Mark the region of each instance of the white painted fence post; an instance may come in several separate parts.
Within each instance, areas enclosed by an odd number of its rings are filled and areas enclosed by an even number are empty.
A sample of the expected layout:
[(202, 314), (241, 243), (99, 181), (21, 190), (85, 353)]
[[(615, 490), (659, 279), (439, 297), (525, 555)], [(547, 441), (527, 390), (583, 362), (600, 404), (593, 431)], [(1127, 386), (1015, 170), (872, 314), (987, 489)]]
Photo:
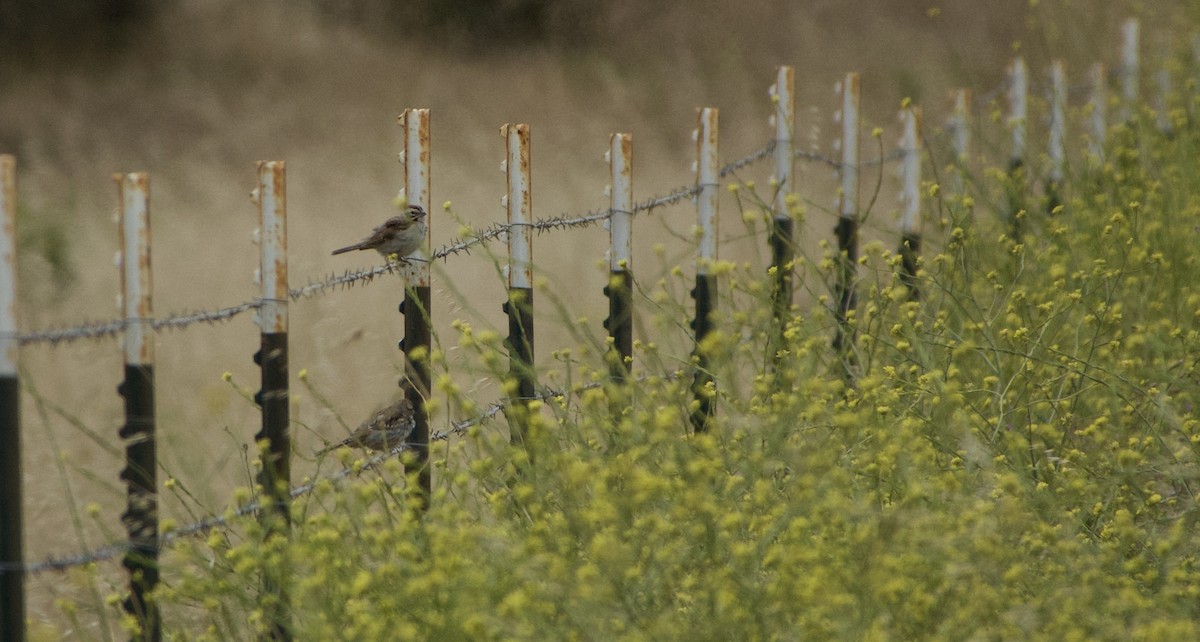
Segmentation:
[(1050, 208), (1056, 207), (1065, 172), (1065, 146), (1066, 124), (1067, 84), (1066, 63), (1061, 60), (1053, 60), (1050, 71), (1051, 81), (1051, 93), (1050, 126), (1048, 146), (1048, 154), (1050, 162), (1049, 174)]
[(919, 106), (911, 106), (900, 111), (899, 118), (902, 128), (902, 135), (900, 145), (903, 154), (901, 166), (902, 188), (900, 196), (901, 206), (900, 232), (904, 237), (920, 238), (921, 232), (920, 204), (921, 156), (922, 148), (919, 133), (921, 127), (922, 111)]
[(1090, 161), (1097, 167), (1103, 165), (1107, 131), (1108, 86), (1106, 66), (1102, 63), (1094, 63), (1089, 72), (1091, 88), (1088, 104), (1089, 112), (1089, 134), (1088, 149)]
[(948, 125), (952, 135), (952, 144), (955, 155), (955, 193), (960, 196), (966, 196), (966, 174), (968, 170), (970, 159), (970, 148), (971, 136), (969, 118), (971, 107), (972, 93), (970, 89), (962, 88), (953, 91), (951, 101), (952, 106)]
[(769, 88), (774, 107), (774, 111), (771, 118), (774, 128), (773, 206), (775, 218), (790, 220), (789, 209), (785, 201), (788, 193), (797, 191), (794, 184), (794, 152), (795, 102), (794, 69), (789, 66), (778, 67), (775, 83)]
[(1121, 122), (1128, 122), (1134, 118), (1139, 89), (1139, 40), (1140, 24), (1137, 18), (1129, 18), (1122, 24), (1121, 57), (1121, 68), (1120, 72), (1122, 92), (1122, 99), (1120, 117)]
[(1010, 110), (1009, 124), (1011, 135), (1010, 169), (1024, 165), (1026, 146), (1026, 134), (1028, 107), (1028, 83), (1027, 68), (1023, 58), (1017, 57), (1013, 61), (1009, 69), (1009, 88)]

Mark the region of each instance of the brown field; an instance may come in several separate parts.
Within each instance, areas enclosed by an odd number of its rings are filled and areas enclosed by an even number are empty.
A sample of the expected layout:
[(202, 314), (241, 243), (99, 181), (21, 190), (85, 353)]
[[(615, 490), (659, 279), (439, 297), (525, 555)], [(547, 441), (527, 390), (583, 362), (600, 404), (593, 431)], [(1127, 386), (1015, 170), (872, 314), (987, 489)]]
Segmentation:
[[(574, 47), (560, 41), (479, 49), (456, 39), (447, 44), (402, 26), (384, 30), (281, 3), (180, 1), (163, 10), (122, 45), (93, 52), (0, 61), (0, 151), (19, 157), (21, 321), (29, 330), (114, 318), (116, 228), (113, 171), (151, 172), (156, 313), (230, 306), (253, 298), (257, 251), (250, 241), (258, 213), (248, 200), (257, 159), (283, 159), (288, 168), (289, 256), (292, 285), (375, 262), (365, 255), (329, 256), (332, 248), (356, 241), (387, 216), (400, 177), (398, 112), (411, 106), (433, 109), (433, 203), (451, 202), (461, 222), (478, 228), (503, 218), (500, 124), (524, 121), (532, 126), (535, 216), (602, 208), (608, 167), (600, 159), (612, 131), (633, 131), (637, 200), (689, 183), (695, 106), (721, 107), (721, 157), (727, 161), (762, 147), (769, 138), (767, 88), (779, 63), (797, 67), (797, 126), (806, 149), (833, 156), (835, 83), (847, 70), (863, 72), (865, 159), (877, 153), (865, 131), (878, 124), (890, 149), (898, 135), (894, 112), (906, 95), (925, 105), (927, 123), (941, 123), (947, 90), (964, 85), (981, 94), (1000, 85), (1007, 60), (1019, 45), (1039, 80), (1050, 56), (1067, 58), (1074, 83), (1095, 59), (1115, 64), (1117, 24), (1147, 3), (1102, 0), (986, 3), (973, 0), (823, 0), (802, 3), (742, 2), (605, 3), (590, 42)], [(118, 341), (108, 339), (23, 348), (23, 422), (27, 559), (74, 553), (120, 537), (124, 493), (118, 484), (121, 366)], [(248, 485), (244, 449), (257, 429), (258, 411), (220, 377), (227, 370), (243, 388), (256, 388), (257, 329), (245, 314), (226, 324), (168, 332), (157, 338), (158, 415), (162, 466), (207, 509), (220, 511), (233, 487)], [(399, 280), (387, 279), (291, 305), (291, 373), (307, 369), (320, 392), (352, 423), (396, 389)], [(535, 257), (552, 293), (596, 334), (602, 333), (605, 231), (598, 226), (535, 238)], [(448, 348), (456, 342), (450, 319), (501, 328), (502, 283), (493, 256), (480, 251), (435, 268), (435, 331)], [(678, 264), (688, 273), (691, 210), (687, 203), (637, 220), (635, 273), (651, 286)], [(344, 429), (297, 383), (295, 480), (312, 470), (308, 454)], [(833, 182), (828, 166), (800, 163), (799, 186), (810, 207), (801, 240), (811, 253), (817, 239), (830, 237)], [(63, 625), (52, 598), (81, 594), (52, 572), (31, 579), (29, 613), (34, 622)], [(722, 191), (724, 255), (741, 260), (756, 256), (731, 197)], [(559, 313), (547, 305), (538, 310), (540, 357), (573, 342)], [(871, 235), (890, 240), (895, 176), (887, 169)], [(435, 247), (455, 237), (459, 224), (438, 209), (433, 221)], [(496, 397), (495, 383), (459, 374), (482, 403)], [(1143, 16), (1144, 51), (1153, 52), (1153, 22), (1173, 17), (1164, 10)], [(167, 497), (164, 515), (190, 520), (180, 501)], [(100, 510), (75, 527), (68, 505), (82, 512), (91, 503)], [(739, 176), (766, 185), (768, 162)], [(70, 633), (86, 640), (101, 635), (93, 628)], [(652, 253), (653, 243), (665, 244), (664, 259)]]

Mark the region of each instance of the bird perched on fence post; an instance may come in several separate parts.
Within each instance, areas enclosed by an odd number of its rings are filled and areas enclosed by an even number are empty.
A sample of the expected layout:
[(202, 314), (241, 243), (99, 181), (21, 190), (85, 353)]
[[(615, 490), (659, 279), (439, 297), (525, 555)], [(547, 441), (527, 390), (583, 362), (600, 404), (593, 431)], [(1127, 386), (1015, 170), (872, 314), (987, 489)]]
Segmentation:
[(413, 385), (405, 378), (401, 383), (401, 396), (398, 400), (374, 413), (345, 439), (335, 444), (330, 445), (315, 453), (319, 456), (344, 446), (365, 448), (373, 451), (386, 452), (404, 444), (416, 427), (416, 420), (413, 406), (406, 396)]
[(407, 204), (402, 213), (389, 219), (374, 229), (370, 235), (358, 243), (334, 250), (331, 254), (335, 255), (355, 250), (376, 250), (386, 259), (395, 254), (402, 262), (407, 263), (405, 258), (420, 249), (427, 232), (427, 225), (424, 219), (427, 215), (422, 206)]

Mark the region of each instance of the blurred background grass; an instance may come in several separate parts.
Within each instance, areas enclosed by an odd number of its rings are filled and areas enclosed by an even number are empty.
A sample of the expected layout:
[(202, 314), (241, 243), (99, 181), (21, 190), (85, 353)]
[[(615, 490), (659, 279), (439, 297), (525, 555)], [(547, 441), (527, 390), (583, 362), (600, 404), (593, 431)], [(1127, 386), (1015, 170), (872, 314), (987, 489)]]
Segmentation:
[[(0, 150), (19, 158), (21, 322), (29, 330), (113, 317), (116, 287), (113, 171), (151, 172), (156, 312), (219, 307), (252, 299), (257, 250), (249, 242), (258, 214), (248, 200), (257, 159), (284, 159), (288, 164), (291, 284), (373, 262), (374, 257), (329, 257), (331, 248), (357, 240), (386, 217), (399, 182), (397, 113), (409, 106), (433, 109), (433, 203), (449, 200), (461, 221), (478, 227), (503, 218), (500, 123), (528, 122), (533, 130), (534, 214), (544, 216), (603, 207), (607, 169), (600, 159), (612, 131), (633, 131), (637, 200), (689, 183), (695, 106), (720, 106), (722, 160), (760, 149), (769, 139), (767, 87), (778, 64), (796, 66), (798, 144), (832, 157), (834, 84), (847, 71), (862, 72), (865, 130), (882, 125), (889, 149), (896, 137), (895, 111), (904, 96), (926, 105), (926, 123), (941, 123), (949, 89), (972, 86), (977, 96), (999, 87), (1013, 51), (1024, 53), (1038, 78), (1051, 57), (1067, 58), (1074, 83), (1094, 60), (1116, 66), (1118, 24), (1129, 15), (1143, 18), (1144, 53), (1179, 43), (1155, 41), (1155, 24), (1196, 18), (1194, 3), (1091, 0), (985, 3), (968, 0), (667, 1), (581, 0), (420, 1), (112, 0), (97, 2), (8, 0), (0, 8)], [(123, 493), (117, 484), (120, 362), (116, 342), (108, 340), (23, 349), (27, 554), (33, 560), (119, 538)], [(164, 467), (210, 509), (220, 509), (231, 487), (247, 483), (243, 450), (256, 430), (257, 411), (220, 378), (227, 370), (245, 387), (256, 388), (257, 329), (246, 317), (224, 326), (194, 328), (158, 336), (159, 415)], [(399, 285), (390, 281), (292, 305), (292, 375), (305, 367), (351, 424), (396, 390)], [(605, 313), (603, 259), (608, 235), (600, 227), (535, 239), (538, 266), (570, 311), (598, 334)], [(452, 317), (500, 327), (501, 280), (492, 257), (480, 253), (437, 267), (434, 330), (448, 336)], [(676, 265), (688, 266), (691, 210), (685, 205), (638, 220), (635, 274), (652, 284)], [(810, 204), (800, 241), (809, 247), (831, 234), (834, 187), (828, 167), (802, 163), (797, 185)], [(299, 454), (342, 431), (329, 410), (302, 398), (294, 411)], [(723, 255), (734, 258), (753, 255), (729, 194), (723, 194)], [(51, 597), (71, 592), (55, 575), (36, 578), (30, 616), (54, 620)], [(539, 326), (539, 350), (543, 359), (568, 333), (554, 316)], [(77, 534), (63, 506), (98, 504), (96, 522)], [(459, 225), (436, 212), (434, 246), (456, 236)], [(491, 381), (468, 382), (483, 403), (496, 395)], [(738, 176), (766, 185), (766, 163)], [(888, 235), (889, 219), (876, 217), (880, 235)], [(667, 246), (662, 260), (650, 251), (654, 242)], [(183, 511), (168, 501), (167, 515)]]

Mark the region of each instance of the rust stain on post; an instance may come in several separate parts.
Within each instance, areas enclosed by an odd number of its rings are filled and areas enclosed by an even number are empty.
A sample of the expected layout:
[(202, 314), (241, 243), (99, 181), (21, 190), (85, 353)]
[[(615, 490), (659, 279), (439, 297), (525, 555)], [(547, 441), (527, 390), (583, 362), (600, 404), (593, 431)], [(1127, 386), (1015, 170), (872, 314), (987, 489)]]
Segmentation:
[(261, 237), (261, 258), (262, 306), (260, 312), (260, 327), (264, 333), (286, 333), (288, 328), (287, 304), (289, 295), (288, 284), (286, 219), (286, 174), (284, 161), (260, 161), (256, 164), (259, 181), (259, 205)]
[(150, 323), (152, 316), (151, 232), (149, 214), (149, 175), (143, 172), (113, 175), (118, 187), (121, 211), (119, 230), (121, 249), (120, 271), (122, 292), (121, 296), (122, 310), (126, 325), (124, 335), (126, 364), (153, 365), (153, 338)]
[(718, 156), (718, 132), (719, 112), (718, 108), (699, 108), (697, 112), (697, 128), (696, 133), (697, 151), (698, 223), (700, 229), (698, 273), (704, 275), (710, 272), (711, 264), (717, 260), (717, 244), (716, 240), (717, 228), (719, 179)]
[(631, 271), (632, 219), (632, 135), (628, 133), (616, 133), (611, 135), (609, 155), (611, 176), (610, 208), (614, 211), (609, 224), (610, 230), (610, 270), (615, 271)]
[[(404, 197), (408, 204), (420, 206), (427, 214), (425, 221), (427, 227), (424, 256), (428, 258), (432, 253), (432, 222), (430, 109), (405, 109), (399, 120), (403, 131), (403, 143), (404, 147), (402, 155)], [(413, 261), (404, 271), (411, 286), (426, 287), (430, 285), (430, 264), (426, 261)]]
[(16, 337), (17, 331), (17, 273), (15, 220), (16, 210), (15, 157), (7, 155), (0, 155), (0, 245), (0, 313), (0, 376), (16, 376), (17, 350), (19, 343)]
[(501, 128), (507, 144), (506, 170), (507, 174), (507, 193), (505, 201), (507, 208), (509, 225), (516, 227), (508, 233), (509, 258), (508, 275), (509, 287), (532, 288), (532, 228), (528, 225), (532, 219), (531, 187), (530, 134), (529, 124), (506, 124)]

